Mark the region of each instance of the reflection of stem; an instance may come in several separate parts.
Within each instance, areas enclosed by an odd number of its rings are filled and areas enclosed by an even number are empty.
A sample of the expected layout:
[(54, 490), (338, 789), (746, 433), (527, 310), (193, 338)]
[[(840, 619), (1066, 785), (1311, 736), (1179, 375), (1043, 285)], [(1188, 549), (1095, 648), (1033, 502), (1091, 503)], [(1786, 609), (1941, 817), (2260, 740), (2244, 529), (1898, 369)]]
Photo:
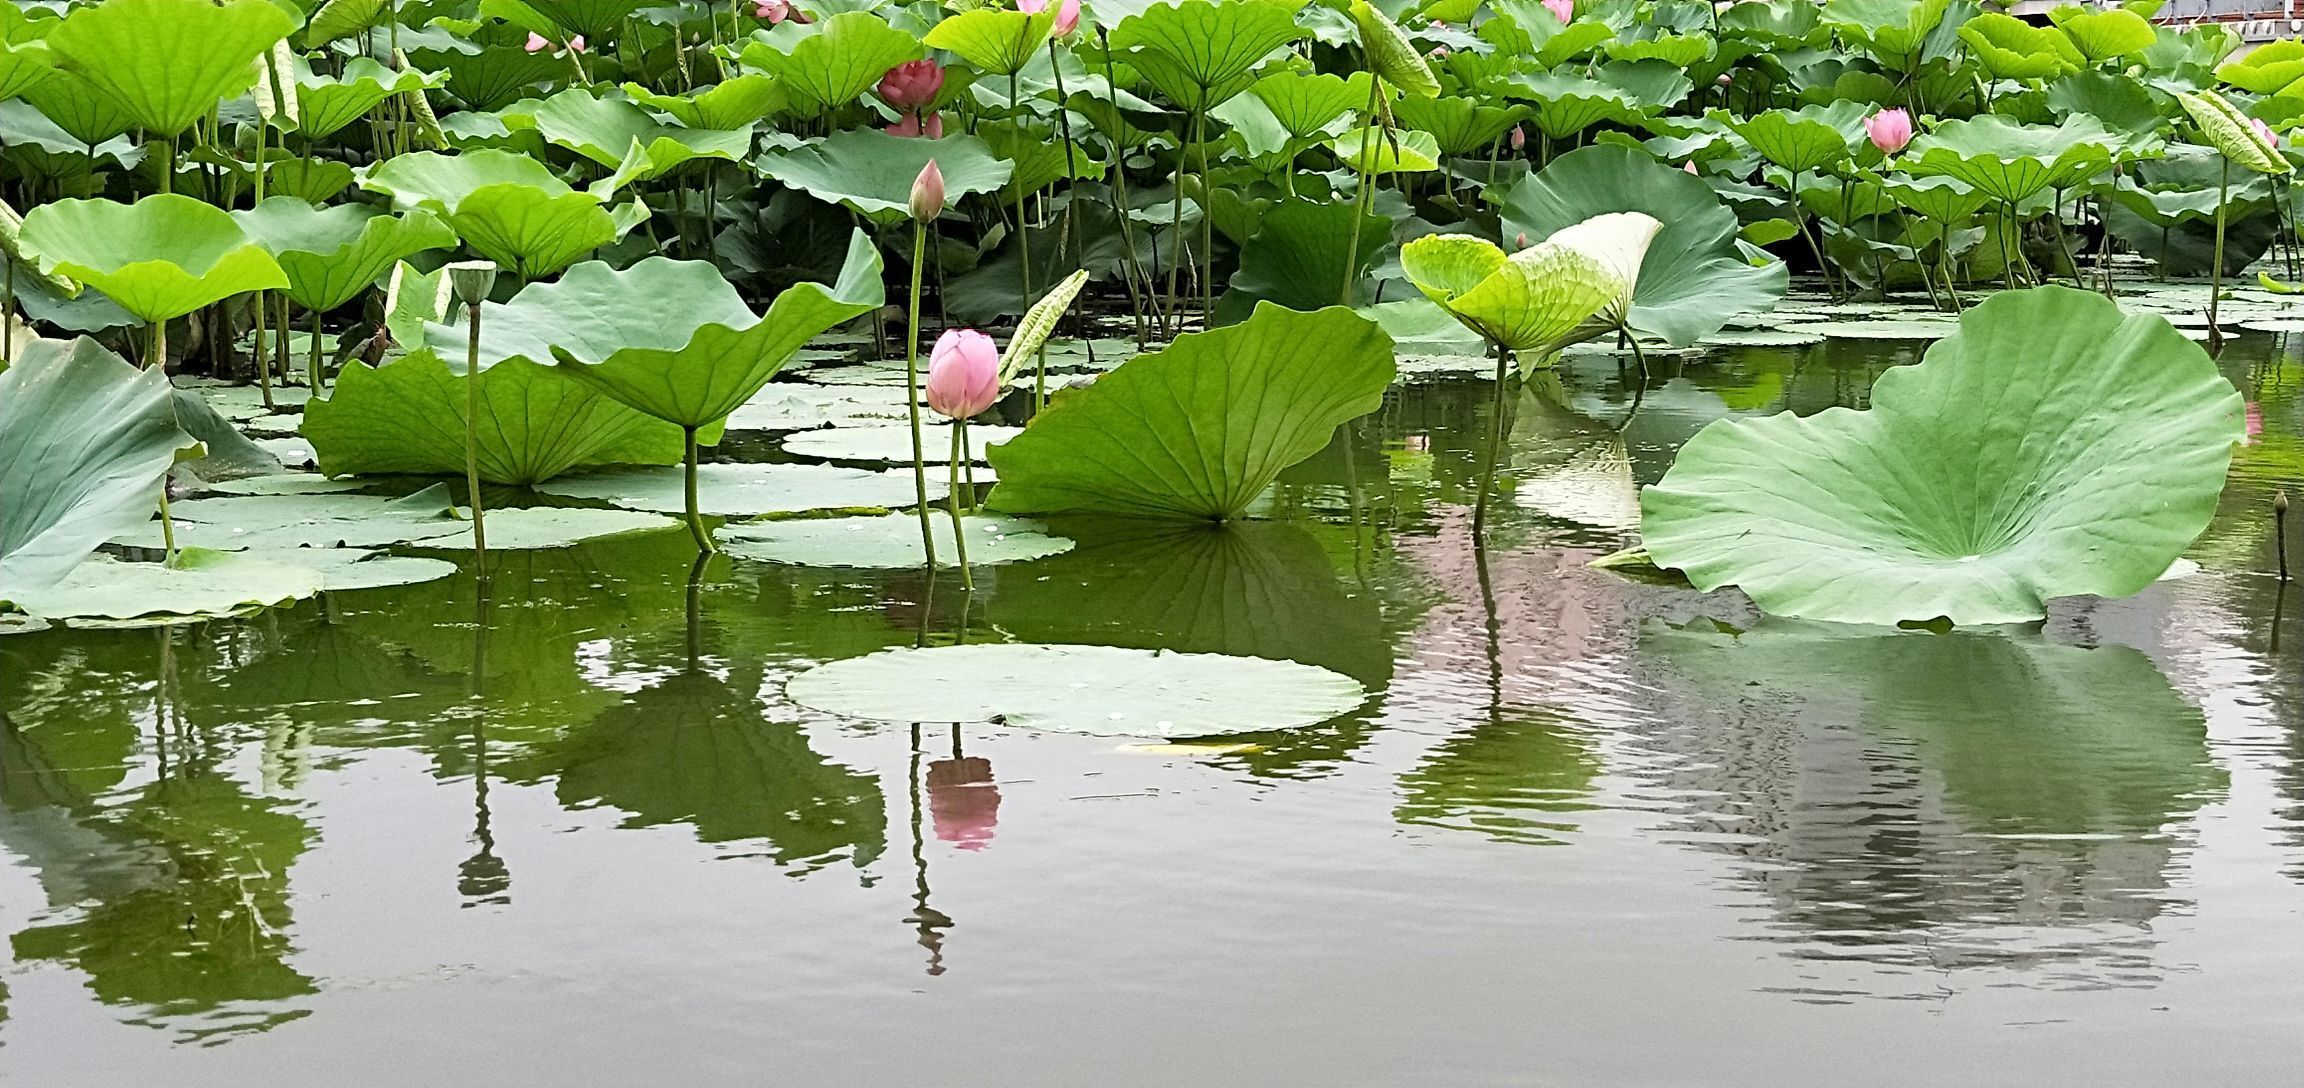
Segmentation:
[(908, 787), (912, 856), (915, 872), (914, 912), (907, 920), (916, 926), (919, 944), (930, 953), (926, 973), (932, 977), (944, 973), (942, 961), (942, 930), (952, 926), (952, 920), (929, 905), (929, 889), (923, 821), (921, 753), (923, 744), (921, 726), (915, 722), (911, 727), (911, 741), (908, 765)]
[(687, 584), (685, 605), (687, 665), (688, 671), (693, 672), (697, 670), (701, 654), (700, 602), (702, 578), (710, 558), (709, 554), (699, 554), (692, 565)]
[(1491, 424), (1482, 466), (1477, 483), (1478, 488), (1472, 528), (1475, 541), (1479, 540), (1484, 527), (1486, 512), (1504, 436), (1504, 421), (1507, 396), (1507, 380), (1510, 351), (1499, 341), (1494, 345), (1496, 356)]
[(1483, 608), (1485, 640), (1485, 654), (1488, 666), (1490, 686), (1490, 713), (1492, 722), (1500, 716), (1502, 671), (1500, 648), (1500, 621), (1493, 589), (1484, 539), (1475, 533), (1473, 545), (1476, 575)]

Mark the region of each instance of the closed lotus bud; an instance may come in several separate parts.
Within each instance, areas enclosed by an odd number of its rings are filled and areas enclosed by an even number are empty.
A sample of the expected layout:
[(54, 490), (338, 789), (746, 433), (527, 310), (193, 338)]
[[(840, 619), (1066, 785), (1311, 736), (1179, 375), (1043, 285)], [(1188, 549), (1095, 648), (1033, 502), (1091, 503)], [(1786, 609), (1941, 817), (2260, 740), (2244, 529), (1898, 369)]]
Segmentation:
[(1684, 163), (1683, 170), (1690, 175), (1698, 175), (1699, 171), (1695, 163), (1691, 160)]
[(1529, 243), (1527, 233), (1521, 232), (1516, 235), (1515, 244), (1515, 249), (1524, 249), (1528, 247)]
[(475, 306), (487, 300), (493, 288), (499, 268), (494, 262), (484, 260), (453, 262), (445, 267), (456, 298), (467, 306)]
[(1515, 125), (1509, 134), (1509, 147), (1516, 152), (1524, 150), (1527, 139), (1524, 126)]
[(945, 205), (946, 196), (945, 181), (937, 164), (932, 158), (925, 165), (913, 184), (910, 196), (910, 211), (916, 221), (922, 223), (931, 222), (940, 215)]
[(1715, 85), (1722, 87), (1728, 87), (1733, 85), (1733, 79), (1731, 75), (1727, 73), (1723, 73), (1715, 78)]
[(966, 419), (982, 413), (996, 401), (1000, 394), (1000, 355), (991, 338), (973, 329), (949, 329), (940, 336), (932, 351), (928, 377), (923, 390), (925, 402), (932, 410), (949, 418)]
[(1909, 113), (1901, 108), (1880, 110), (1864, 121), (1867, 134), (1872, 144), (1885, 155), (1894, 155), (1911, 142), (1914, 131)]

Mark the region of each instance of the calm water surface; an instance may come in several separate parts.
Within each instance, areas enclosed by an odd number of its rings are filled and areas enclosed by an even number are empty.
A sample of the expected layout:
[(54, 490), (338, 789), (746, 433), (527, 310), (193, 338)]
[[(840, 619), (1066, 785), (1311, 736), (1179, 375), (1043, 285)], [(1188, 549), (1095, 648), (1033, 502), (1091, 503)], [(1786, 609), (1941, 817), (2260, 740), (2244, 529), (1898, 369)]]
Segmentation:
[[(1704, 422), (1729, 415), (1863, 403), (1873, 376), (1919, 351), (1902, 343), (1730, 351), (1659, 363), (1647, 386), (1596, 358), (1513, 405), (1512, 501), (1476, 552), (1466, 513), (1488, 389), (1463, 378), (1413, 382), (1276, 488), (1263, 520), (1222, 533), (1079, 523), (1072, 554), (979, 572), (975, 597), (918, 577), (712, 561), (690, 590), (691, 546), (680, 531), (502, 558), (485, 608), (466, 577), (168, 631), (52, 632), (0, 639), (0, 1081), (8, 1085), (1170, 1085), (1802, 1085), (2275, 1083), (2304, 1073), (2304, 594), (2277, 592), (2268, 496), (2304, 479), (2304, 347), (2251, 338), (2224, 356), (2262, 432), (2238, 457), (2220, 518), (2193, 554), (2206, 570), (2121, 602), (2065, 601), (2044, 626), (1931, 635), (1762, 623), (1750, 604), (1586, 570), (1636, 527), (1635, 493)], [(812, 664), (884, 647), (965, 640), (1087, 642), (1292, 657), (1352, 674), (1375, 693), (1358, 715), (1225, 754), (1148, 750), (1101, 738), (844, 721), (789, 704), (781, 683)]]

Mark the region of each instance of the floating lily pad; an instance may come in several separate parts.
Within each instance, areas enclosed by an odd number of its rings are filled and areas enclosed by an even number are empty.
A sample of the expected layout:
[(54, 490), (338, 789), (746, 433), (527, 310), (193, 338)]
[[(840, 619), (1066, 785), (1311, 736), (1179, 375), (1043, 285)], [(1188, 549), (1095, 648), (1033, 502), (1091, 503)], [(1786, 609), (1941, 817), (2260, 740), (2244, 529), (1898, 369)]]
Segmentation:
[[(530, 507), (487, 510), (485, 516), (489, 551), (550, 549), (573, 546), (597, 538), (671, 528), (681, 524), (672, 518), (637, 511), (570, 508)], [(433, 536), (411, 542), (416, 546), (431, 549), (472, 549), (473, 543), (468, 522), (459, 522), (447, 535)]]
[[(910, 426), (873, 426), (869, 427), (838, 427), (792, 435), (783, 441), (785, 451), (798, 455), (848, 461), (910, 462), (913, 456)], [(921, 430), (924, 461), (944, 465), (951, 461), (952, 424), (923, 424)], [(1013, 438), (1024, 429), (978, 423), (968, 429), (971, 458), (977, 464), (984, 464), (986, 448)]]
[[(924, 559), (919, 520), (912, 513), (881, 516), (778, 521), (726, 527), (718, 534), (724, 551), (738, 558), (798, 565), (898, 569), (922, 568)], [(979, 565), (1025, 561), (1065, 552), (1074, 545), (1069, 539), (1048, 535), (1045, 526), (1038, 522), (995, 515), (965, 516), (969, 563)], [(939, 556), (946, 561), (955, 559), (950, 518), (939, 512), (928, 520)]]
[[(178, 387), (192, 390), (221, 416), (243, 423), (272, 413), (263, 405), (261, 388), (251, 385), (177, 381)], [(298, 408), (310, 398), (310, 390), (304, 387), (275, 386), (272, 392), (274, 403), (283, 408)]]
[(790, 382), (777, 382), (766, 387), (734, 411), (726, 420), (723, 428), (729, 432), (806, 430), (830, 425), (885, 424), (905, 419), (905, 393), (897, 386), (849, 386), (830, 389)]
[(1803, 324), (1795, 327), (1779, 328), (1724, 328), (1701, 341), (1704, 346), (1789, 347), (1805, 346), (1823, 342), (1827, 338), (1825, 325)]
[[(699, 467), (698, 493), (700, 513), (723, 517), (797, 513), (802, 511), (901, 507), (917, 504), (917, 492), (909, 469), (901, 473), (810, 464), (743, 464), (706, 464)], [(537, 490), (569, 497), (604, 500), (632, 510), (674, 513), (685, 511), (685, 472), (678, 467), (617, 469), (558, 479), (538, 486)], [(941, 499), (948, 489), (941, 473), (929, 475), (930, 499)]]
[(1949, 318), (1884, 318), (1880, 319), (1815, 322), (1802, 326), (1805, 330), (1818, 333), (1827, 338), (1841, 339), (1933, 340), (1948, 336), (1959, 329), (1959, 322)]
[(28, 614), (51, 619), (90, 618), (128, 620), (157, 615), (190, 619), (229, 615), (313, 596), (323, 589), (324, 575), (313, 567), (238, 553), (185, 549), (172, 567), (159, 563), (127, 562), (105, 555), (91, 556), (53, 587), (18, 594), (15, 603)]
[(1295, 728), (1317, 724), (1356, 709), (1367, 695), (1358, 682), (1326, 669), (1293, 662), (1215, 654), (1182, 654), (1091, 645), (1005, 644), (889, 650), (819, 666), (789, 681), (786, 693), (793, 701), (820, 711), (873, 720), (907, 722), (997, 722), (1024, 728), (1105, 736), (1191, 737)]
[(314, 548), (280, 552), (253, 552), (244, 554), (289, 565), (312, 567), (322, 576), (322, 590), (334, 592), (417, 584), (451, 576), (458, 570), (456, 564), (440, 559), (387, 555), (370, 551), (345, 548)]

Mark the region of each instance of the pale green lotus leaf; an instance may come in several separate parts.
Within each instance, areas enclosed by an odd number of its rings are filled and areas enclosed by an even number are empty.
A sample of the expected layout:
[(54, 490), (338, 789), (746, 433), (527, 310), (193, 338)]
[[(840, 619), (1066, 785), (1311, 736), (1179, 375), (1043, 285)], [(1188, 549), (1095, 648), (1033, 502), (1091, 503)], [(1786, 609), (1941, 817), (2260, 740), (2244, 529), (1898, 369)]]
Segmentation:
[(1052, 6), (1033, 13), (995, 8), (978, 8), (947, 15), (923, 36), (922, 45), (952, 52), (980, 71), (1003, 76), (1015, 73), (1034, 60), (1049, 38), (1057, 11)]
[(1370, 97), (1369, 76), (1361, 71), (1345, 77), (1330, 74), (1283, 70), (1261, 77), (1249, 88), (1253, 97), (1263, 102), (1279, 125), (1294, 139), (1305, 140), (1321, 134), (1339, 119), (1365, 107)]
[(1965, 311), (1956, 334), (1932, 346), (1919, 365), (1889, 369), (1872, 388), (1870, 409), (1713, 422), (1683, 447), (1669, 473), (1642, 494), (1643, 543), (1659, 565), (1683, 571), (1700, 590), (1735, 584), (1771, 613), (1823, 620), (1881, 624), (1942, 619), (1963, 625), (2040, 619), (2050, 598), (2078, 595), (2127, 596), (2160, 577), (2215, 514), (2234, 444), (2242, 439), (2241, 399), (2202, 350), (2156, 315), (2127, 315), (2100, 294), (2059, 287), (1998, 294)]
[(1396, 120), (1407, 128), (1432, 134), (1440, 153), (1451, 156), (1481, 154), (1505, 136), (1528, 112), (1525, 107), (1482, 104), (1471, 98), (1452, 95), (1432, 98), (1407, 98), (1391, 104)]
[(1864, 139), (1863, 122), (1870, 109), (1863, 102), (1841, 101), (1823, 105), (1808, 106), (1797, 110), (1772, 109), (1740, 119), (1723, 114), (1714, 114), (1767, 161), (1795, 173), (1822, 170), (1849, 159), (1852, 146)]
[(1531, 102), (1535, 126), (1553, 140), (1565, 140), (1606, 120), (1629, 126), (1641, 126), (1655, 110), (1624, 89), (1587, 76), (1558, 71), (1541, 70), (1500, 80), (1490, 87), (1491, 92)]
[(1331, 141), (1327, 147), (1351, 170), (1370, 174), (1411, 173), (1427, 172), (1438, 169), (1440, 153), (1437, 141), (1432, 134), (1420, 131), (1364, 126), (1349, 131)]
[(1175, 3), (1157, 3), (1127, 15), (1109, 33), (1109, 47), (1179, 107), (1189, 112), (1204, 112), (1254, 85), (1256, 69), (1277, 50), (1307, 34), (1295, 21), (1295, 6), (1278, 0), (1181, 0)]
[(756, 164), (763, 175), (829, 203), (844, 206), (881, 225), (890, 226), (910, 219), (909, 201), (912, 185), (929, 161), (935, 161), (945, 181), (948, 204), (967, 194), (996, 191), (1009, 181), (1012, 165), (996, 157), (983, 139), (957, 134), (934, 140), (893, 136), (874, 129), (849, 129), (790, 150), (763, 153)]
[[(782, 444), (784, 450), (794, 455), (841, 461), (908, 463), (912, 460), (911, 427), (905, 426), (841, 426), (787, 435)], [(983, 423), (973, 423), (967, 427), (968, 461), (985, 463), (991, 449), (1018, 436), (1022, 429)], [(953, 460), (951, 452), (952, 423), (924, 423), (921, 428), (923, 460), (932, 464), (948, 464)]]
[(44, 42), (24, 41), (0, 44), (0, 100), (15, 98), (56, 76), (56, 58)]
[(92, 556), (73, 569), (61, 582), (41, 590), (19, 594), (15, 603), (34, 617), (68, 620), (82, 618), (125, 620), (152, 617), (179, 617), (187, 620), (239, 614), (317, 595), (324, 587), (324, 575), (312, 567), (285, 563), (273, 558), (189, 548), (179, 553), (173, 564), (122, 561), (109, 556)]
[(996, 644), (889, 650), (819, 666), (790, 680), (785, 689), (790, 700), (812, 709), (869, 720), (905, 722), (994, 722), (1018, 728), (1095, 735), (1189, 737), (1288, 729), (1318, 724), (1357, 709), (1367, 694), (1357, 681), (1320, 667), (1267, 659), (1082, 645)]
[[(546, 365), (517, 357), (482, 367), (482, 424), (478, 427), (480, 476), (492, 483), (533, 484), (578, 468), (616, 464), (668, 465), (680, 461), (685, 444), (681, 429), (622, 405)], [(375, 368), (356, 361), (345, 366), (329, 396), (307, 404), (302, 429), (323, 471), (331, 475), (411, 474), (459, 477), (465, 470), (465, 428), (467, 395), (461, 363), (453, 369), (432, 351), (419, 351)]]
[[(451, 508), (446, 486), (437, 484), (402, 498), (360, 494), (265, 495), (206, 498), (174, 504), (177, 541), (189, 547), (270, 552), (286, 549), (368, 548), (399, 544), (438, 549), (469, 549), (472, 545), (468, 512)], [(488, 544), (491, 551), (563, 548), (592, 538), (675, 526), (679, 523), (657, 515), (624, 510), (536, 507), (507, 507), (487, 511)], [(116, 538), (131, 546), (156, 547), (160, 535), (156, 526)]]
[(734, 75), (720, 83), (681, 95), (662, 94), (635, 83), (623, 83), (623, 91), (636, 102), (669, 115), (682, 124), (693, 129), (746, 130), (759, 123), (778, 108), (783, 98), (772, 78), (758, 74)]
[(395, 71), (366, 56), (355, 57), (345, 62), (341, 76), (323, 76), (313, 73), (300, 55), (293, 62), (292, 80), (297, 113), (295, 131), (310, 140), (324, 140), (362, 118), (389, 98), (445, 85), (446, 75), (413, 70)]
[(798, 39), (787, 52), (759, 39), (746, 44), (740, 56), (741, 64), (771, 77), (784, 92), (784, 108), (800, 116), (815, 116), (851, 104), (893, 67), (924, 56), (924, 46), (911, 34), (893, 27), (879, 15), (863, 11), (851, 11), (829, 16), (816, 31)]
[(2093, 10), (2074, 3), (2067, 3), (2051, 9), (2048, 13), (2051, 23), (2064, 33), (2090, 66), (2140, 53), (2155, 44), (2158, 33), (2145, 16), (2124, 6)]
[(1800, 326), (1803, 330), (1834, 339), (1880, 340), (1937, 340), (1953, 334), (1961, 327), (1956, 320), (1946, 317), (1891, 318), (1836, 320), (1806, 323)]
[(2258, 173), (2282, 175), (2292, 172), (2292, 165), (2256, 128), (2247, 116), (2241, 113), (2220, 95), (2210, 92), (2179, 92), (2178, 101), (2200, 131), (2203, 141), (2234, 162)]
[[(602, 538), (679, 528), (680, 521), (660, 515), (628, 510), (540, 507), (490, 508), (485, 515), (488, 550), (539, 550), (571, 547)], [(474, 543), (466, 510), (449, 525), (445, 533), (412, 541), (413, 546), (429, 549), (473, 549)]]
[(2049, 80), (2080, 69), (2088, 60), (2066, 34), (2055, 28), (2037, 26), (2001, 12), (1985, 12), (1971, 18), (1956, 31), (1988, 74), (1999, 80)]
[(284, 472), (276, 474), (213, 482), (207, 490), (226, 495), (277, 495), (338, 493), (356, 491), (368, 485), (366, 481), (346, 479), (333, 479), (310, 472)]
[(136, 116), (74, 70), (58, 69), (53, 77), (39, 82), (22, 93), (22, 98), (57, 126), (87, 147), (102, 145), (128, 132), (137, 125)]
[[(881, 259), (866, 234), (853, 232), (847, 262), (835, 287), (803, 282), (779, 294), (766, 315), (755, 315), (712, 263), (651, 257), (621, 271), (596, 261), (575, 267), (554, 282), (529, 284), (508, 303), (483, 305), (482, 350), (485, 358), (555, 359), (564, 374), (636, 410), (689, 429), (719, 422), (759, 391), (807, 341), (882, 304)], [(447, 358), (463, 344), (464, 334), (452, 326), (435, 326), (427, 332), (435, 349)]]
[(987, 502), (995, 510), (1020, 514), (1089, 510), (1157, 517), (1214, 520), (1235, 519), (1285, 469), (1326, 447), (1337, 425), (1377, 409), (1395, 374), (1391, 340), (1375, 323), (1338, 306), (1306, 314), (1261, 303), (1245, 323), (1179, 337), (1166, 349), (1137, 356), (1089, 386), (1060, 392), (1023, 433), (989, 451), (1001, 481)]
[(390, 196), (398, 210), (424, 209), (444, 217), (471, 249), (528, 280), (557, 273), (591, 250), (610, 243), (646, 218), (646, 207), (637, 201), (610, 210), (600, 196), (575, 190), (542, 163), (511, 151), (488, 149), (457, 155), (423, 152), (395, 156), (360, 171), (361, 187)]
[(2016, 205), (2052, 188), (2068, 187), (2085, 181), (2112, 165), (2113, 149), (2124, 141), (2093, 118), (2075, 113), (2058, 126), (2020, 124), (2001, 116), (1988, 114), (1965, 120), (1945, 122), (1910, 143), (1898, 163), (1915, 176), (1948, 176), (1971, 186), (1996, 201)]
[(315, 48), (352, 35), (376, 25), (389, 9), (389, 0), (326, 0), (312, 14), (304, 28), (303, 41), (308, 48)]
[(1632, 62), (1647, 60), (1659, 61), (1677, 69), (1691, 68), (1715, 56), (1716, 42), (1706, 34), (1680, 34), (1664, 33), (1652, 37), (1627, 39), (1620, 37), (1603, 45), (1603, 52), (1613, 60)]
[(601, 97), (582, 87), (574, 87), (526, 107), (510, 107), (504, 113), (528, 117), (545, 140), (613, 171), (612, 177), (592, 188), (593, 194), (605, 198), (623, 185), (656, 178), (687, 162), (703, 159), (735, 162), (748, 156), (753, 136), (749, 128), (714, 130), (663, 124), (634, 102)]
[[(924, 556), (919, 518), (910, 512), (877, 516), (780, 520), (722, 527), (718, 535), (723, 551), (735, 558), (802, 566), (889, 569), (923, 568)], [(1065, 552), (1073, 546), (1072, 540), (1050, 534), (1042, 523), (996, 515), (968, 515), (961, 519), (967, 535), (968, 562), (973, 566), (1023, 562)], [(928, 520), (938, 556), (957, 561), (951, 520), (939, 511)]]
[(456, 565), (440, 559), (399, 556), (348, 548), (303, 548), (294, 550), (245, 553), (255, 558), (269, 560), (292, 566), (308, 567), (320, 573), (323, 591), (338, 592), (409, 585), (450, 577), (458, 571)]
[[(858, 510), (912, 506), (918, 498), (910, 468), (898, 472), (791, 463), (710, 463), (699, 465), (698, 508), (702, 514), (723, 517), (796, 514), (822, 510)], [(536, 486), (541, 492), (575, 498), (603, 500), (623, 508), (662, 513), (685, 512), (685, 471), (680, 467), (646, 468), (633, 467), (564, 476)], [(946, 475), (932, 472), (928, 478), (930, 500), (942, 499), (948, 490)], [(913, 546), (919, 549), (916, 523)]]
[(1587, 335), (1585, 324), (1628, 291), (1630, 281), (1616, 275), (1591, 255), (1563, 245), (1540, 244), (1496, 262), (1491, 272), (1459, 292), (1454, 288), (1488, 260), (1468, 248), (1455, 236), (1428, 236), (1403, 246), (1402, 263), (1413, 284), (1489, 342), (1519, 353), (1524, 366), (1548, 365), (1563, 347)]
[(140, 371), (86, 338), (68, 342), (46, 341), (24, 348), (0, 374), (0, 528), (0, 601), (53, 586), (109, 537), (150, 520), (170, 465), (195, 442), (178, 427), (170, 386), (159, 371)]
[(2278, 95), (2304, 79), (2304, 40), (2285, 38), (2263, 43), (2243, 56), (2223, 64), (2216, 71), (2217, 79), (2249, 92), (2262, 95)]
[(1499, 196), (1506, 237), (1541, 240), (1565, 228), (1611, 212), (1641, 212), (1663, 223), (1641, 262), (1627, 321), (1632, 330), (1684, 346), (1701, 340), (1737, 316), (1768, 311), (1783, 296), (1789, 273), (1780, 260), (1751, 264), (1737, 244), (1738, 219), (1706, 181), (1654, 160), (1641, 150), (1597, 144), (1559, 156), (1541, 172), (1526, 177)]
[(321, 209), (295, 196), (267, 198), (260, 206), (233, 214), (250, 236), (272, 253), (288, 281), (283, 293), (308, 311), (323, 312), (335, 309), (370, 287), (403, 260), (419, 253), (456, 246), (455, 232), (430, 211), (414, 210), (395, 216), (365, 205), (339, 205)]
[(155, 136), (175, 137), (209, 116), (220, 99), (236, 97), (256, 84), (257, 60), (296, 28), (291, 15), (269, 0), (105, 0), (73, 9), (45, 39), (57, 58), (134, 119), (135, 124)]
[(1939, 224), (1960, 224), (1991, 202), (1990, 196), (1955, 178), (1942, 176), (1911, 178), (1898, 175), (1882, 179), (1882, 190), (1899, 205)]
[(1421, 52), (1392, 18), (1365, 0), (1352, 0), (1349, 10), (1361, 44), (1363, 64), (1386, 84), (1401, 91), (1410, 99), (1430, 99), (1439, 96), (1440, 85)]
[(288, 281), (273, 257), (247, 235), (231, 214), (188, 196), (156, 193), (129, 205), (107, 200), (64, 199), (44, 204), (27, 215), (20, 240), (28, 255), (50, 271), (95, 288), (123, 308), (148, 323), (178, 317), (238, 293), (287, 286)]

